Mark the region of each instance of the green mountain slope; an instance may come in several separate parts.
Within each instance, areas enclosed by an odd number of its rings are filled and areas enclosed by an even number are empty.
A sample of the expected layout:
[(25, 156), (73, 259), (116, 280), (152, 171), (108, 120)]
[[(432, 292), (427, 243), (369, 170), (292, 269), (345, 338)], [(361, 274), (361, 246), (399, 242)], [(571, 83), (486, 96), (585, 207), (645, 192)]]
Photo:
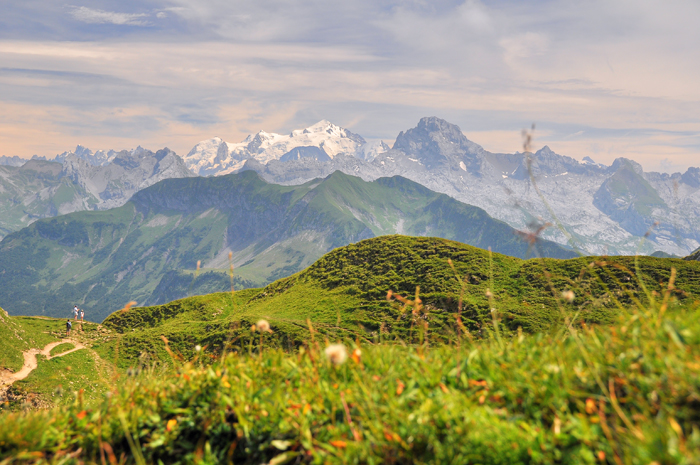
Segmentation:
[[(160, 337), (164, 335), (177, 352), (193, 357), (195, 345), (207, 346), (209, 351), (217, 354), (228, 343), (245, 352), (249, 344), (258, 345), (258, 337), (250, 333), (250, 327), (260, 319), (269, 320), (275, 333), (265, 336), (267, 344), (285, 347), (302, 344), (310, 339), (308, 320), (312, 323), (317, 338), (344, 338), (372, 341), (385, 338), (413, 341), (419, 337), (417, 321), (428, 322), (428, 337), (435, 340), (452, 340), (457, 330), (456, 315), (460, 314), (464, 327), (477, 335), (492, 326), (492, 307), (504, 328), (545, 331), (562, 322), (564, 314), (587, 323), (610, 323), (617, 310), (617, 303), (628, 306), (647, 301), (636, 274), (634, 257), (595, 258), (587, 257), (565, 260), (540, 259), (523, 260), (499, 254), (491, 256), (484, 250), (444, 239), (397, 236), (386, 236), (366, 240), (331, 251), (304, 271), (275, 282), (262, 289), (193, 297), (160, 306), (137, 308), (109, 315), (103, 326), (123, 334), (118, 352), (124, 366), (132, 365), (144, 352), (168, 360)], [(692, 302), (700, 296), (700, 263), (638, 256), (639, 275), (649, 291), (659, 292), (668, 282), (672, 267), (676, 269), (674, 300)], [(406, 297), (414, 296), (418, 285), (425, 310), (416, 317), (386, 300), (389, 289)], [(116, 358), (113, 341), (104, 347), (106, 360)], [(573, 303), (561, 297), (562, 291), (574, 291)], [(464, 285), (458, 281), (448, 259), (452, 262)], [(491, 301), (487, 296), (487, 288), (493, 294)]]
[[(98, 324), (74, 322), (70, 340), (66, 340), (65, 320), (42, 317), (9, 316), (4, 310), (0, 308), (0, 393), (0, 409), (7, 407), (12, 409), (43, 408), (74, 403), (78, 391), (83, 390), (82, 396), (85, 401), (95, 401), (109, 388), (109, 379), (114, 374), (113, 363), (100, 357), (91, 347), (109, 339), (109, 331), (98, 331)], [(24, 352), (35, 353), (36, 365), (23, 380), (10, 377), (22, 369), (25, 363)], [(80, 343), (82, 347), (76, 349), (75, 343)]]
[[(81, 212), (36, 222), (29, 227), (6, 237), (0, 244), (0, 303), (12, 314), (38, 314), (52, 316), (66, 316), (74, 303), (84, 308), (89, 319), (99, 321), (131, 300), (148, 306), (188, 295), (230, 289), (229, 254), (233, 257), (236, 273), (234, 288), (262, 285), (302, 270), (331, 249), (371, 237), (396, 233), (439, 236), (523, 258), (534, 251), (504, 223), (492, 219), (481, 209), (466, 205), (399, 177), (368, 182), (337, 172), (322, 180), (315, 180), (300, 186), (282, 186), (266, 183), (254, 172), (248, 172), (213, 178), (168, 179), (141, 191), (122, 207), (106, 211)], [(536, 248), (542, 255), (565, 258), (575, 254), (553, 243), (541, 241)], [(202, 273), (194, 272), (198, 261), (202, 263)]]

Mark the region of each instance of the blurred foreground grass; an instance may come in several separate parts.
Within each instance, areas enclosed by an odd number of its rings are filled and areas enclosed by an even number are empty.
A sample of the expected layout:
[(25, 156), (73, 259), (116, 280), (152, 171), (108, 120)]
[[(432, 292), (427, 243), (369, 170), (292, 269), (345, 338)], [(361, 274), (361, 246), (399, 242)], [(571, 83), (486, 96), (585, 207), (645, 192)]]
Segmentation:
[(361, 345), (348, 340), (332, 354), (333, 364), (325, 352), (329, 342), (318, 337), (296, 352), (256, 348), (269, 334), (257, 340), (250, 353), (230, 353), (213, 363), (175, 361), (175, 368), (165, 374), (154, 367), (133, 375), (114, 379), (112, 391), (99, 402), (88, 403), (80, 393), (71, 406), (58, 410), (0, 414), (0, 463), (480, 463), (484, 464), (545, 463), (700, 464), (700, 320), (697, 303), (671, 303), (653, 302), (649, 307), (623, 310), (613, 324), (605, 326), (577, 325), (549, 332), (505, 334), (474, 340), (468, 336), (445, 346), (389, 344)]

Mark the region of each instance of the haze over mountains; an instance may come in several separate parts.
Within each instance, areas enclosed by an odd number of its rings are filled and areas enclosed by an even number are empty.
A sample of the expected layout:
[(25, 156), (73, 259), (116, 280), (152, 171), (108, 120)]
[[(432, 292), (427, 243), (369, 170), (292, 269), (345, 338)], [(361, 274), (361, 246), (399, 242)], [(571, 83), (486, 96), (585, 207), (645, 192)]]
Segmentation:
[[(244, 170), (254, 170), (269, 182), (291, 185), (325, 177), (337, 170), (369, 180), (400, 175), (468, 204), (481, 207), (491, 215), (519, 229), (537, 229), (547, 222), (559, 225), (542, 230), (544, 237), (591, 254), (625, 254), (663, 252), (683, 256), (700, 247), (700, 168), (690, 168), (684, 173), (669, 174), (646, 172), (633, 160), (619, 158), (610, 166), (599, 164), (587, 157), (582, 161), (559, 155), (546, 146), (531, 155), (516, 152), (511, 154), (491, 153), (466, 138), (460, 128), (436, 117), (422, 118), (417, 126), (399, 134), (391, 148), (382, 141), (368, 142), (360, 136), (324, 120), (309, 127), (283, 135), (261, 131), (238, 143), (227, 142), (217, 137), (197, 143), (182, 160), (173, 153), (173, 169), (154, 172), (147, 183), (165, 178), (191, 176), (184, 167), (201, 176), (214, 176)], [(117, 196), (118, 183), (113, 183), (108, 194), (89, 192), (98, 201), (62, 202), (63, 208), (50, 210), (60, 213), (85, 209), (106, 208), (123, 204), (143, 181), (131, 181), (129, 190)], [(78, 159), (95, 166), (111, 166), (116, 158), (115, 151), (92, 152), (80, 145), (74, 152), (57, 155), (58, 160)], [(33, 220), (34, 216), (27, 214), (11, 225), (0, 225), (8, 232)], [(20, 211), (28, 200), (14, 201)], [(8, 158), (5, 163), (18, 163)]]
[[(581, 162), (569, 157), (558, 155), (546, 146), (530, 156), (518, 152), (511, 154), (491, 153), (466, 138), (459, 127), (435, 117), (421, 118), (417, 126), (399, 134), (391, 149), (382, 142), (371, 145), (358, 136), (325, 121), (286, 136), (261, 132), (250, 136), (241, 144), (205, 141), (197, 145), (185, 159), (189, 168), (201, 175), (214, 175), (240, 169), (255, 170), (271, 183), (298, 184), (339, 170), (369, 180), (387, 176), (400, 175), (466, 203), (483, 208), (492, 216), (520, 229), (537, 228), (544, 222), (560, 222), (562, 229), (551, 227), (543, 231), (544, 237), (591, 254), (618, 254), (651, 253), (658, 250), (683, 256), (700, 246), (700, 168), (690, 168), (683, 174), (645, 173), (640, 164), (620, 157), (610, 166), (596, 163), (588, 157)], [(290, 156), (283, 152), (291, 148), (307, 150), (309, 156)], [(319, 156), (318, 149), (326, 152), (328, 156)], [(640, 239), (650, 232), (646, 242)], [(554, 219), (543, 197), (555, 215)]]
[(0, 238), (24, 227), (39, 219), (83, 210), (103, 210), (123, 205), (134, 193), (164, 179), (196, 176), (186, 168), (181, 158), (167, 148), (154, 152), (140, 148), (130, 151), (113, 152), (101, 156), (104, 152), (93, 153), (79, 145), (74, 153), (64, 153), (57, 156), (58, 162), (35, 158), (18, 166), (12, 164), (0, 166)]
[[(4, 238), (0, 244), (0, 305), (12, 314), (64, 315), (66, 301), (84, 307), (93, 321), (102, 319), (132, 299), (143, 305), (163, 303), (189, 294), (230, 290), (229, 253), (235, 266), (236, 288), (265, 284), (301, 270), (330, 250), (367, 238), (397, 233), (415, 236), (437, 236), (518, 257), (534, 256), (535, 251), (506, 224), (491, 218), (481, 209), (467, 205), (401, 177), (384, 178), (369, 182), (339, 172), (298, 186), (284, 186), (267, 183), (251, 170), (224, 176), (168, 179), (138, 192), (124, 206), (104, 211), (77, 212), (51, 219), (44, 219)], [(539, 241), (536, 252), (550, 257), (571, 258), (575, 253), (551, 242)], [(202, 267), (202, 282), (194, 272), (199, 260)]]

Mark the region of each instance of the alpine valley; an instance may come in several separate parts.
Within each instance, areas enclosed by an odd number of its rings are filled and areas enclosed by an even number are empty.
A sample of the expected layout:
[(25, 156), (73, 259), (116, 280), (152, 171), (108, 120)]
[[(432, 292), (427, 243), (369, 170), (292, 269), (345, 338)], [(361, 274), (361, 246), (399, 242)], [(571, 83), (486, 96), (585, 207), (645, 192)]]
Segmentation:
[[(67, 312), (59, 303), (76, 303), (84, 308), (92, 321), (99, 321), (132, 299), (143, 305), (158, 304), (189, 295), (262, 285), (302, 270), (328, 251), (366, 238), (395, 233), (417, 236), (437, 236), (521, 258), (538, 255), (567, 259), (576, 256), (575, 252), (543, 239), (532, 246), (505, 223), (492, 218), (480, 208), (467, 205), (402, 177), (382, 178), (369, 182), (340, 172), (296, 186), (284, 186), (268, 183), (252, 170), (223, 176), (168, 179), (138, 192), (123, 206), (105, 211), (85, 211), (37, 221), (28, 227), (6, 236), (0, 244), (0, 285), (3, 307), (11, 314), (40, 314), (48, 316), (62, 316)], [(232, 264), (235, 268), (235, 280), (230, 273)]]

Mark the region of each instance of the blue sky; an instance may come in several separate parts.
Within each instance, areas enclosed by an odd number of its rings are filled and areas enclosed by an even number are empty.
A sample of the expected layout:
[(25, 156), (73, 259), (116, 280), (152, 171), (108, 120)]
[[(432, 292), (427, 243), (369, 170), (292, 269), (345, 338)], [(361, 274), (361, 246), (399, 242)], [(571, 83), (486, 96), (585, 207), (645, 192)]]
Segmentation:
[(634, 158), (651, 170), (676, 171), (700, 164), (700, 30), (695, 24), (700, 15), (700, 3), (696, 1), (431, 1), (269, 1), (191, 0), (66, 2), (27, 0), (0, 4), (0, 155), (53, 155), (80, 144), (97, 149), (167, 146), (184, 155), (199, 140), (219, 136), (233, 143), (258, 130), (283, 133), (327, 119), (371, 139), (382, 139), (391, 144), (399, 131), (413, 127), (421, 116), (436, 115), (460, 126), (468, 137), (491, 151), (513, 152), (521, 149), (520, 130), (536, 122), (535, 146), (549, 145), (557, 153), (609, 163), (619, 156)]

